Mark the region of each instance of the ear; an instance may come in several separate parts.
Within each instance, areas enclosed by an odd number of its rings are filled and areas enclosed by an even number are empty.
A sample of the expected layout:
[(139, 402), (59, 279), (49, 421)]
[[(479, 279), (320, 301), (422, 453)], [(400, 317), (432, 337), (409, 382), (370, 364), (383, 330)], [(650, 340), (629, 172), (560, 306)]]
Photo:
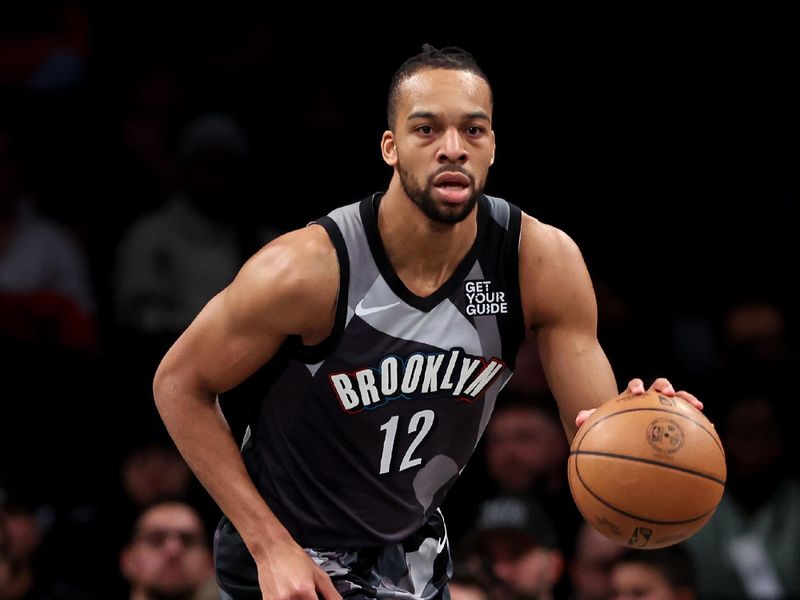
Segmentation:
[(396, 144), (394, 134), (391, 130), (385, 130), (382, 136), (381, 143), (381, 151), (384, 162), (393, 167), (397, 164), (397, 157)]
[(494, 164), (495, 158), (495, 151), (496, 147), (495, 138), (495, 133), (492, 129), (491, 134), (491, 140), (492, 150), (490, 159), (489, 164), (490, 166)]

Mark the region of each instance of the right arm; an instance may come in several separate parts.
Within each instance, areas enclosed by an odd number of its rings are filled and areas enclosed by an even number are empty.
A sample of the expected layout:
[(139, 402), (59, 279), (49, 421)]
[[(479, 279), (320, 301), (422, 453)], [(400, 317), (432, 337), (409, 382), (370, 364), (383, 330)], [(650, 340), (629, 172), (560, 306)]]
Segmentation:
[(335, 251), (322, 227), (312, 226), (283, 236), (265, 247), (248, 261), (231, 284), (211, 300), (165, 355), (155, 375), (154, 394), (157, 408), (176, 445), (194, 472), (238, 531), (258, 565), (259, 581), (264, 598), (316, 598), (315, 588), (330, 600), (340, 598), (329, 579), (294, 541), (266, 504), (247, 473), (241, 454), (219, 407), (217, 396), (239, 384), (275, 355), (288, 335), (298, 335), (308, 344), (318, 343), (329, 334), (333, 326), (339, 282), (338, 264)]

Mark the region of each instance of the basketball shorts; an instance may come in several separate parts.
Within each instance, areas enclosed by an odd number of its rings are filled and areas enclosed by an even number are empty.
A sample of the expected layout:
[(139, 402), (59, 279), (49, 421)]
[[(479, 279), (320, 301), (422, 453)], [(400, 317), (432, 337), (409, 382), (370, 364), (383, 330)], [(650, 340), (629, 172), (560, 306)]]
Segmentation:
[[(386, 547), (355, 549), (304, 548), (311, 559), (329, 575), (338, 592), (346, 599), (450, 600), (447, 584), (453, 571), (444, 518), (438, 509), (419, 530), (401, 542)], [(214, 560), (222, 600), (263, 600), (258, 584), (257, 567), (238, 533), (228, 519), (223, 517), (216, 531), (214, 542)]]

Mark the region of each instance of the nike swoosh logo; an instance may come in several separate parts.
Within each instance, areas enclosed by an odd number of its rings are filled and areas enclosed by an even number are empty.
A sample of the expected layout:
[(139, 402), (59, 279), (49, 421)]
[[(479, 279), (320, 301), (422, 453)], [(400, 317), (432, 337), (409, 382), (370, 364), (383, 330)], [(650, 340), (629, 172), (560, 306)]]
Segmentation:
[(379, 312), (391, 308), (400, 304), (400, 302), (395, 302), (391, 304), (381, 306), (371, 307), (368, 308), (363, 306), (363, 298), (355, 308), (355, 314), (358, 316), (364, 316)]
[(444, 530), (444, 536), (438, 541), (437, 546), (437, 555), (441, 553), (446, 546), (448, 541), (448, 536), (446, 523), (442, 514), (440, 508), (436, 508), (442, 523)]

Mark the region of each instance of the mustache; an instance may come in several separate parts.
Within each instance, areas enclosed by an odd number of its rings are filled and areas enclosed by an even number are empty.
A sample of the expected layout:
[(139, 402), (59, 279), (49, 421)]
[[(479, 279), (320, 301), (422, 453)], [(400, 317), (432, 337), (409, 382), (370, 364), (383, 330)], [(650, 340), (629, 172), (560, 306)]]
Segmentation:
[(435, 171), (429, 178), (429, 185), (431, 184), (434, 178), (443, 173), (450, 172), (448, 173), (456, 172), (465, 175), (470, 181), (470, 182), (474, 187), (475, 183), (474, 176), (461, 166), (454, 164), (447, 164), (449, 165), (444, 165)]

